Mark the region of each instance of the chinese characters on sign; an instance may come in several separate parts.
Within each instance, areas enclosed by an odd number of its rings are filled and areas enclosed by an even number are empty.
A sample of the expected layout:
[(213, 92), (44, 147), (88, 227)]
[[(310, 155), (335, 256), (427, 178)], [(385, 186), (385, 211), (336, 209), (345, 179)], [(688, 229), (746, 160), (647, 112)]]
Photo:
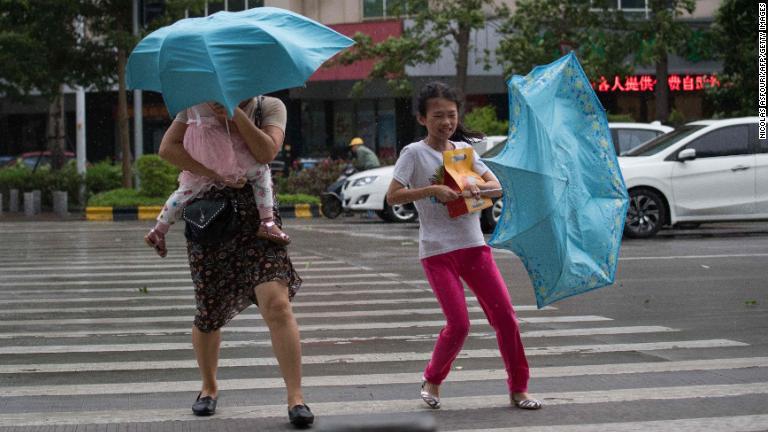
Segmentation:
[[(643, 75), (639, 76), (633, 75), (622, 78), (615, 75), (611, 83), (605, 76), (601, 76), (599, 82), (592, 82), (593, 89), (599, 92), (633, 92), (654, 91), (658, 81), (651, 75)], [(699, 91), (709, 87), (719, 87), (721, 84), (716, 75), (708, 75), (704, 74), (696, 75), (683, 75), (673, 74), (668, 76), (667, 83), (669, 87), (670, 91)]]

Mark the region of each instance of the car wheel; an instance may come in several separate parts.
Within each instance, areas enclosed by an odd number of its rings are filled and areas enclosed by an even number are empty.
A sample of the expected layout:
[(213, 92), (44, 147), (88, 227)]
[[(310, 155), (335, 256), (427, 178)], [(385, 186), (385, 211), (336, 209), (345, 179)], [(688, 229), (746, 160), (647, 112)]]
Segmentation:
[(385, 201), (383, 210), (377, 213), (384, 221), (399, 223), (416, 221), (418, 215), (414, 206), (412, 203), (402, 204), (397, 204), (390, 207)]
[(634, 189), (629, 192), (629, 206), (626, 218), (624, 234), (631, 238), (648, 238), (654, 236), (661, 228), (666, 218), (666, 209), (660, 194), (652, 190), (646, 189)]
[(480, 217), (481, 228), (484, 233), (491, 233), (495, 228), (501, 216), (502, 211), (503, 207), (503, 203), (502, 199), (498, 199), (494, 201), (492, 206), (483, 210)]
[(336, 196), (329, 194), (321, 196), (321, 212), (326, 218), (333, 219), (337, 217), (341, 214), (343, 210), (341, 202)]

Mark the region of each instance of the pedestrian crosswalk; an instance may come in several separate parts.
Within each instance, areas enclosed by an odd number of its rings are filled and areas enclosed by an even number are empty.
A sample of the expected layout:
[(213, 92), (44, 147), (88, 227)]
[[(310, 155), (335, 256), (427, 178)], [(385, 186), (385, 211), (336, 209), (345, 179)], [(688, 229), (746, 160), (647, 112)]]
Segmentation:
[[(768, 372), (768, 358), (743, 340), (704, 335), (657, 321), (635, 322), (599, 309), (583, 314), (566, 313), (556, 306), (538, 309), (533, 305), (515, 304), (531, 368), (531, 392), (546, 403), (543, 412), (525, 412), (510, 408), (503, 367), (493, 332), (474, 298), (467, 296), (472, 330), (442, 390), (442, 410), (430, 412), (417, 396), (421, 373), (443, 322), (441, 311), (427, 284), (419, 278), (418, 264), (397, 271), (359, 263), (354, 256), (326, 256), (318, 247), (303, 247), (300, 238), (306, 232), (297, 228), (290, 255), (305, 282), (293, 304), (302, 335), (305, 394), (322, 427), (323, 419), (370, 414), (435, 416), (440, 431), (468, 432), (567, 431), (768, 430), (768, 415), (738, 409), (742, 406), (768, 405)], [(189, 408), (200, 385), (190, 339), (194, 300), (180, 229), (170, 235), (171, 255), (162, 261), (141, 243), (141, 223), (84, 223), (72, 222), (65, 224), (0, 224), (0, 432), (26, 430), (138, 430), (283, 430), (286, 424), (283, 383), (272, 352), (268, 329), (255, 308), (246, 310), (225, 327), (219, 366), (220, 405), (215, 417), (195, 418)], [(386, 241), (385, 234), (359, 231), (354, 235), (373, 241)], [(413, 240), (413, 233), (403, 230), (389, 241)], [(333, 228), (311, 230), (314, 236), (333, 235)], [(574, 422), (589, 411), (590, 423)]]

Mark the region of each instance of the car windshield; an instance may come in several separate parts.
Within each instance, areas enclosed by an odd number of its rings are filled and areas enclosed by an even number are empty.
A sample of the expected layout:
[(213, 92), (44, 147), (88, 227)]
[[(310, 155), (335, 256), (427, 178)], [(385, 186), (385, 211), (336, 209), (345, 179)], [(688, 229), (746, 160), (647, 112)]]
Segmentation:
[(622, 157), (649, 156), (659, 153), (695, 132), (705, 127), (704, 125), (686, 125), (675, 130), (659, 136), (638, 147), (621, 154)]

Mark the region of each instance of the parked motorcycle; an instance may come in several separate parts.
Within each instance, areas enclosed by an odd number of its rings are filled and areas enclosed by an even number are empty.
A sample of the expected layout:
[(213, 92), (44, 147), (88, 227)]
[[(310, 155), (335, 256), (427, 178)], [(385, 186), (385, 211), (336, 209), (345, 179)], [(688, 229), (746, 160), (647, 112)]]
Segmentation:
[(337, 178), (335, 182), (328, 186), (325, 192), (321, 196), (321, 212), (326, 218), (333, 219), (337, 217), (343, 212), (342, 193), (342, 189), (346, 179), (356, 172), (356, 170), (352, 164), (348, 164), (344, 169), (341, 175)]

